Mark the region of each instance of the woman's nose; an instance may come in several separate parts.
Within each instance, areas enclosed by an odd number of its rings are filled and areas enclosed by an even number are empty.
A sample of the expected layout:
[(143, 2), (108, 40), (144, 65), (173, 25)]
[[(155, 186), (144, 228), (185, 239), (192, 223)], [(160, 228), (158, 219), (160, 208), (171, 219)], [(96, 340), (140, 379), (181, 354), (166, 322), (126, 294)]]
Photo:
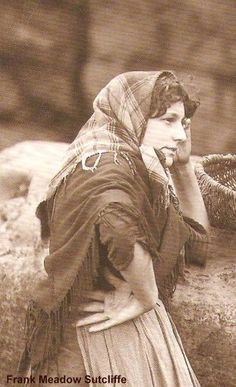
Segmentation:
[(176, 124), (174, 132), (174, 136), (173, 136), (175, 141), (180, 142), (182, 142), (186, 140), (187, 138), (185, 130), (182, 124), (183, 123), (176, 123)]

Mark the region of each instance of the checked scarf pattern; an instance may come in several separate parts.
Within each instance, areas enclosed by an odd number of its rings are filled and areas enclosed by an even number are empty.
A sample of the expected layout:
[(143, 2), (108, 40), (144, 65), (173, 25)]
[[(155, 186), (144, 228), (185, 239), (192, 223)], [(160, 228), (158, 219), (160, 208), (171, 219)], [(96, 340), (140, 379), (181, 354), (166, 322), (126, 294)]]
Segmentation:
[[(73, 172), (80, 161), (84, 170), (94, 171), (97, 167), (102, 154), (106, 152), (114, 152), (114, 162), (116, 162), (116, 158), (119, 153), (129, 154), (129, 152), (137, 153), (141, 153), (144, 162), (149, 174), (150, 178), (158, 181), (165, 185), (167, 192), (168, 178), (153, 148), (142, 145), (142, 140), (149, 116), (152, 94), (153, 89), (157, 80), (163, 73), (168, 77), (176, 78), (174, 74), (170, 71), (156, 72), (135, 71), (119, 75), (110, 81), (107, 86), (102, 89), (95, 99), (93, 104), (94, 112), (92, 116), (81, 129), (75, 139), (69, 147), (66, 153), (61, 169), (52, 180), (49, 186), (48, 197), (50, 197), (55, 191), (60, 182)], [(85, 165), (87, 159), (94, 154), (98, 156), (92, 168)]]

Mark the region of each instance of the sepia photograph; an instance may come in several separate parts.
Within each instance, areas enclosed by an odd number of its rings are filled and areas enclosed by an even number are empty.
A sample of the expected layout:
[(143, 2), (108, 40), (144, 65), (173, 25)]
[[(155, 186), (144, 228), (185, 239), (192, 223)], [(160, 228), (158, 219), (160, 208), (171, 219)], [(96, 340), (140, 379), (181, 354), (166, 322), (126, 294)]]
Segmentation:
[(198, 0), (0, 0), (0, 264), (0, 387), (20, 386), (25, 387), (101, 387), (236, 387), (236, 127), (236, 1)]

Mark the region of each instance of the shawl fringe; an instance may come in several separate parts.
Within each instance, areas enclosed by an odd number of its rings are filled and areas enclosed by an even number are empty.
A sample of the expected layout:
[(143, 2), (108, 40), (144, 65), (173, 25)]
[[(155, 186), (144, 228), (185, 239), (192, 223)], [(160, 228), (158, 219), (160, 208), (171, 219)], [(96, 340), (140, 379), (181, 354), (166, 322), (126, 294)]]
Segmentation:
[(92, 239), (88, 251), (87, 256), (75, 278), (73, 283), (66, 295), (57, 308), (49, 313), (43, 310), (37, 302), (31, 301), (28, 306), (26, 314), (24, 331), (25, 341), (25, 347), (20, 359), (17, 370), (19, 375), (25, 375), (30, 372), (33, 375), (38, 375), (44, 366), (49, 367), (49, 361), (53, 360), (57, 363), (57, 358), (60, 346), (63, 342), (63, 333), (66, 322), (74, 308), (73, 303), (79, 299), (83, 303), (83, 291), (90, 289), (97, 274), (98, 262), (98, 248), (96, 235)]

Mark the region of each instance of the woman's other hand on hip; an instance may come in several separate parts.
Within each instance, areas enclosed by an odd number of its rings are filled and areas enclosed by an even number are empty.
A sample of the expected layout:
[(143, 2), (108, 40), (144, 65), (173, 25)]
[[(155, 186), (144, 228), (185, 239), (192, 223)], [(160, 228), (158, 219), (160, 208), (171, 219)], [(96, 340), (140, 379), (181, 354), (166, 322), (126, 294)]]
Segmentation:
[(96, 332), (101, 331), (122, 323), (133, 319), (146, 312), (147, 312), (147, 308), (138, 301), (134, 296), (128, 283), (125, 281), (115, 276), (110, 271), (106, 270), (105, 276), (109, 283), (114, 286), (114, 290), (106, 292), (101, 290), (90, 291), (85, 293), (85, 297), (91, 300), (87, 303), (80, 304), (79, 311), (84, 312), (92, 312), (94, 313), (81, 319), (76, 323), (76, 327), (80, 327), (90, 325), (89, 332)]

